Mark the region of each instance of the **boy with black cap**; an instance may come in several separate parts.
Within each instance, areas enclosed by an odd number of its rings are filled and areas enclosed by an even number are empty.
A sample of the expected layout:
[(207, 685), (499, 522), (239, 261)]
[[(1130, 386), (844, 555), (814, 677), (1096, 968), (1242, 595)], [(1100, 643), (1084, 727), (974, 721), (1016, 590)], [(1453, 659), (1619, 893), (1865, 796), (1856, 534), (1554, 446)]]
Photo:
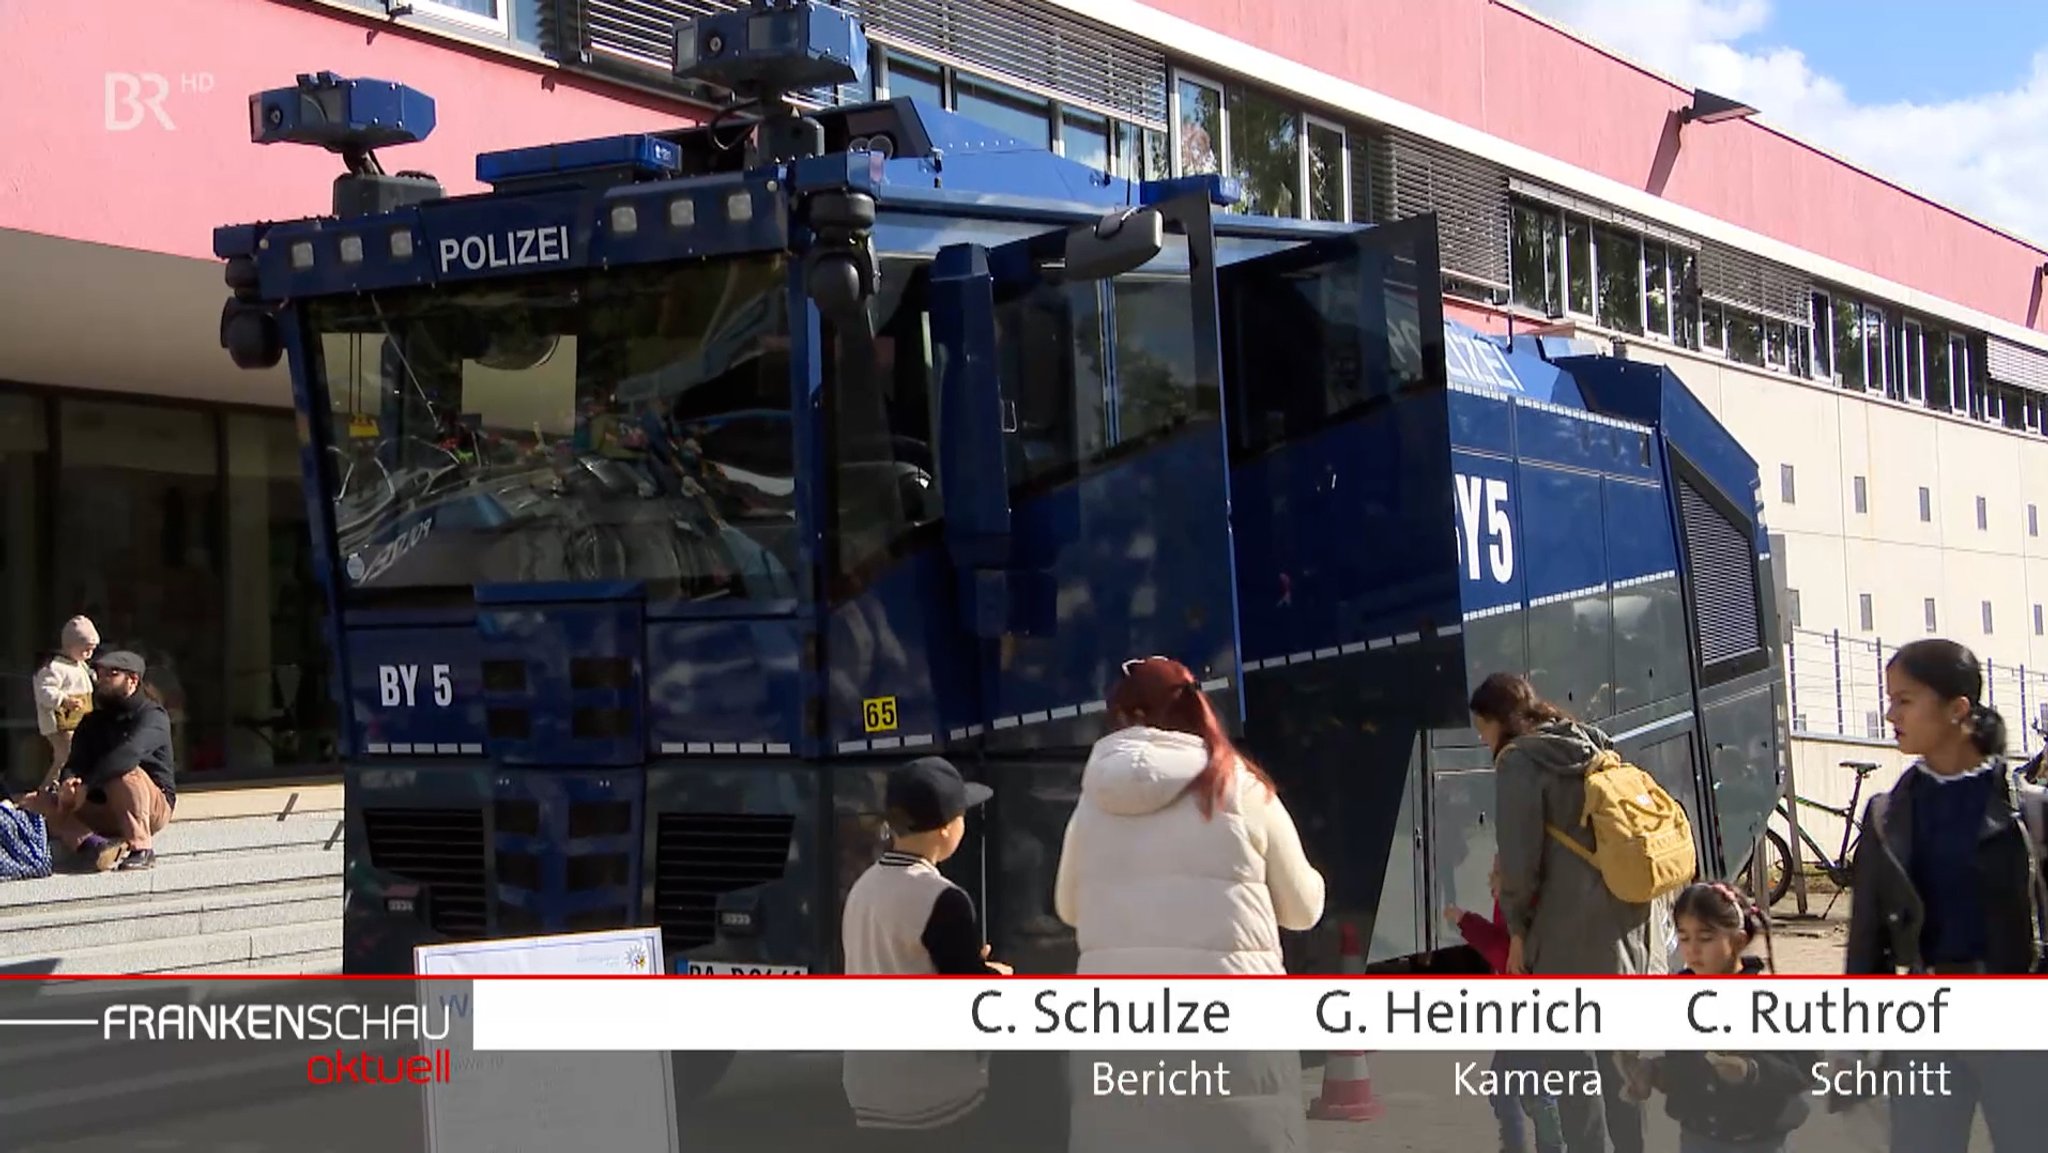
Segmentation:
[[(1011, 967), (988, 960), (970, 895), (940, 873), (937, 866), (956, 852), (965, 834), (965, 812), (993, 796), (988, 786), (966, 782), (948, 760), (930, 755), (893, 770), (886, 784), (885, 813), (894, 843), (852, 886), (843, 911), (842, 936), (848, 975), (1008, 975)], [(955, 1052), (845, 1053), (842, 1082), (860, 1128), (886, 1131), (890, 1148), (909, 1149), (929, 1142), (955, 1148), (987, 1096), (987, 1067), (983, 1054)]]

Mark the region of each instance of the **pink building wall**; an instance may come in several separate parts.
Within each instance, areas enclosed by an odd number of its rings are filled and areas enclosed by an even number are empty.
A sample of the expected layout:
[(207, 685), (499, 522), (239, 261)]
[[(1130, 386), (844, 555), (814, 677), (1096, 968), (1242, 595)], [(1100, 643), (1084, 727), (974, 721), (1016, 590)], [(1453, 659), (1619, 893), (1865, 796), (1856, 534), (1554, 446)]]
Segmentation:
[(1772, 238), (2021, 325), (2048, 332), (2048, 318), (2035, 300), (2036, 271), (2048, 252), (2005, 236), (1752, 122), (1689, 126), (1674, 151), (1667, 136), (1672, 113), (1690, 103), (1690, 93), (1493, 0), (1342, 0), (1344, 19), (1331, 20), (1329, 6), (1252, 0), (1146, 0), (1155, 7), (1316, 69)]
[[(0, 227), (209, 259), (211, 230), (220, 223), (323, 213), (339, 162), (322, 152), (296, 147), (260, 148), (247, 142), (247, 94), (291, 83), (296, 71), (321, 69), (404, 81), (436, 97), (440, 125), (427, 143), (390, 152), (386, 166), (429, 170), (455, 193), (474, 191), (474, 155), (491, 149), (676, 125), (688, 117), (678, 106), (524, 61), (321, 9), (257, 0), (152, 0), (147, 4), (0, 4), (0, 43), (37, 45), (37, 51), (15, 54), (0, 80)], [(1330, 21), (1321, 6), (1250, 0), (1150, 0), (1162, 9), (1506, 139), (1769, 236), (2022, 325), (2048, 330), (2034, 293), (2035, 271), (2047, 255), (1752, 123), (1696, 126), (1672, 149), (1669, 114), (1688, 103), (1687, 93), (1492, 0), (1346, 0), (1346, 19)], [(167, 126), (126, 99), (150, 94), (148, 74), (164, 78)]]
[[(0, 227), (212, 260), (212, 230), (220, 224), (325, 214), (340, 159), (315, 148), (250, 144), (247, 98), (254, 91), (291, 85), (297, 73), (323, 70), (408, 83), (436, 99), (437, 127), (428, 141), (380, 154), (387, 170), (416, 169), (433, 173), (452, 194), (476, 191), (474, 159), (479, 151), (686, 124), (684, 109), (539, 65), (319, 9), (296, 8), (268, 0), (149, 0), (145, 3), (0, 3), (0, 44), (35, 45), (35, 51), (11, 53), (0, 82)], [(130, 99), (157, 91), (148, 74), (164, 78), (163, 121)]]

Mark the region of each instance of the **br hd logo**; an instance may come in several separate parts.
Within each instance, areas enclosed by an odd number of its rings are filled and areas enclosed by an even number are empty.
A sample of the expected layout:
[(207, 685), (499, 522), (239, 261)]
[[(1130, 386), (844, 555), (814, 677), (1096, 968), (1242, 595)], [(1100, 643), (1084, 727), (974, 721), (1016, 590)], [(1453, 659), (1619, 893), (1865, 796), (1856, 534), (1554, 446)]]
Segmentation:
[(164, 131), (176, 131), (176, 123), (164, 106), (174, 91), (185, 94), (206, 94), (214, 89), (214, 78), (210, 72), (182, 73), (175, 80), (158, 73), (107, 72), (104, 78), (104, 127), (111, 132), (132, 131), (152, 121)]

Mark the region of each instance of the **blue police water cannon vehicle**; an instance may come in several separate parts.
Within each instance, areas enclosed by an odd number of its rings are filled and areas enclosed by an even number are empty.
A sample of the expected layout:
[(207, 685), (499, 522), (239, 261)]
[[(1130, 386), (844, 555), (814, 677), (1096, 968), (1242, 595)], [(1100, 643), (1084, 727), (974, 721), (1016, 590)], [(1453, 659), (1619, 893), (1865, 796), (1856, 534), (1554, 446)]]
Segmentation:
[(1051, 912), (1056, 859), (1109, 687), (1126, 658), (1167, 653), (1197, 670), (1218, 711), (1276, 777), (1332, 894), (1324, 926), (1289, 942), (1300, 969), (1336, 972), (1348, 938), (1372, 965), (1413, 965), (1459, 943), (1437, 910), (1484, 904), (1493, 842), (1491, 766), (1464, 709), (1471, 687), (1494, 670), (1527, 671), (1546, 695), (1608, 730), (1689, 809), (1705, 874), (1726, 875), (1749, 854), (1775, 799), (1787, 750), (1776, 594), (1754, 462), (1673, 373), (1558, 337), (1490, 338), (1445, 319), (1434, 217), (1366, 227), (1235, 213), (1234, 183), (1213, 176), (1126, 182), (914, 99), (814, 108), (800, 93), (859, 79), (865, 37), (846, 13), (815, 3), (761, 3), (680, 26), (676, 72), (740, 100), (704, 126), (479, 155), (480, 194), (448, 196), (431, 175), (385, 172), (373, 154), (431, 131), (432, 102), (399, 84), (318, 74), (251, 100), (253, 139), (328, 147), (344, 158), (330, 216), (219, 229), (230, 288), (221, 342), (240, 366), (292, 365), (316, 567), (324, 580), (346, 754), (347, 969), (406, 972), (417, 943), (658, 923), (678, 973), (834, 971), (841, 896), (881, 847), (880, 776), (916, 751), (940, 751), (996, 790), (949, 869), (975, 895), (994, 949), (1026, 972), (1071, 966), (1073, 937)]

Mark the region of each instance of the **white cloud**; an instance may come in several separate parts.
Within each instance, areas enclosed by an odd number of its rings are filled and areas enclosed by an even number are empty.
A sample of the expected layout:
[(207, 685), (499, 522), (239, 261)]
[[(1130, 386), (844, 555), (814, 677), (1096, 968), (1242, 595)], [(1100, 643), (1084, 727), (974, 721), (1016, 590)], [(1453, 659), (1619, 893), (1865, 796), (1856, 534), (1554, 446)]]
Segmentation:
[(2017, 87), (1938, 103), (1858, 104), (1837, 81), (1814, 70), (1800, 51), (1784, 47), (1756, 47), (1770, 23), (1771, 0), (1527, 0), (1532, 6), (1607, 47), (1686, 84), (1743, 100), (1765, 111), (1759, 119), (1940, 202), (2041, 243), (2048, 241), (2048, 48), (2035, 56), (2029, 77)]

